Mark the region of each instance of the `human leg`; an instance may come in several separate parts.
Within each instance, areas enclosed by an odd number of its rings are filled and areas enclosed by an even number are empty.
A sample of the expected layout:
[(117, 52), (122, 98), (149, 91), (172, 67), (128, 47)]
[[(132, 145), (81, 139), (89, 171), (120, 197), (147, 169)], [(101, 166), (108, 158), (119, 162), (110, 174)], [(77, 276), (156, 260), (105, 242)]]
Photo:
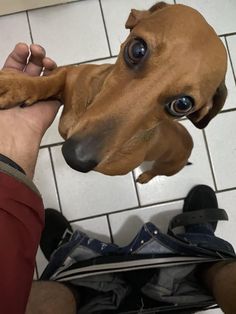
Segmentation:
[[(32, 285), (27, 307), (26, 314), (75, 314), (78, 300), (78, 297), (74, 289), (66, 285), (53, 281), (34, 281)], [(72, 229), (69, 223), (61, 213), (53, 209), (45, 209), (45, 226), (42, 235), (40, 245), (45, 257), (49, 260), (54, 251), (61, 243), (63, 241), (65, 242), (69, 240), (72, 233)]]
[(27, 314), (76, 314), (76, 301), (72, 290), (66, 286), (62, 284), (57, 282), (43, 281), (36, 281), (33, 282), (27, 306), (26, 313)]
[(236, 262), (218, 262), (205, 269), (203, 269), (202, 274), (203, 281), (206, 286), (211, 292), (215, 298), (218, 304), (221, 308), (225, 314), (236, 314)]

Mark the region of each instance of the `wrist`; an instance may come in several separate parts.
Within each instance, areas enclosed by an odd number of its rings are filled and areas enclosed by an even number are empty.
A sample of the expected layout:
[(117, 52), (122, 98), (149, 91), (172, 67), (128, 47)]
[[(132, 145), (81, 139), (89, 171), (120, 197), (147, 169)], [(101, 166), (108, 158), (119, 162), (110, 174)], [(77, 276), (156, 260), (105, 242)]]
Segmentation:
[(27, 176), (32, 180), (34, 172), (40, 144), (43, 134), (50, 125), (54, 118), (59, 108), (58, 102), (42, 102), (33, 105), (33, 106), (23, 108), (17, 107), (7, 110), (2, 110), (0, 116), (0, 153), (11, 159), (21, 167), (25, 172)]
[(40, 141), (39, 139), (38, 142), (32, 134), (32, 137), (30, 137), (22, 139), (14, 139), (13, 141), (9, 141), (9, 137), (4, 145), (1, 140), (0, 145), (0, 153), (8, 158), (9, 158), (14, 162), (21, 168), (23, 169), (27, 177), (28, 176), (31, 180), (33, 177), (36, 163), (39, 149)]
[(24, 174), (26, 174), (24, 170), (16, 163), (11, 159), (4, 155), (3, 156), (0, 152), (0, 163), (2, 162), (8, 165)]

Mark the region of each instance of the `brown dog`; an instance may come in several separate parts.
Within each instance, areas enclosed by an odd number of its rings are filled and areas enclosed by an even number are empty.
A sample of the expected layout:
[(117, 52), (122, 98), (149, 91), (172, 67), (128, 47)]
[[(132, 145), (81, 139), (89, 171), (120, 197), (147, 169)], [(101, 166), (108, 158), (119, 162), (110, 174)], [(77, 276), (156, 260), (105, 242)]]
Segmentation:
[(65, 141), (62, 151), (67, 163), (74, 169), (84, 172), (95, 170), (108, 175), (118, 175), (125, 174), (137, 167), (145, 160), (155, 160), (153, 168), (139, 176), (138, 181), (144, 184), (157, 175), (173, 175), (185, 166), (190, 155), (193, 146), (191, 137), (187, 131), (177, 120), (185, 115), (199, 128), (204, 128), (222, 107), (226, 99), (227, 91), (224, 83), (227, 64), (226, 50), (214, 31), (197, 11), (184, 5), (169, 5), (159, 2), (147, 11), (132, 10), (126, 24), (131, 31), (129, 36), (121, 46), (121, 50), (115, 65), (82, 65), (56, 68), (48, 77), (31, 77), (9, 71), (0, 73), (0, 108), (9, 108), (17, 103), (30, 105), (39, 100), (55, 98), (64, 103), (64, 110), (60, 121), (59, 130)]

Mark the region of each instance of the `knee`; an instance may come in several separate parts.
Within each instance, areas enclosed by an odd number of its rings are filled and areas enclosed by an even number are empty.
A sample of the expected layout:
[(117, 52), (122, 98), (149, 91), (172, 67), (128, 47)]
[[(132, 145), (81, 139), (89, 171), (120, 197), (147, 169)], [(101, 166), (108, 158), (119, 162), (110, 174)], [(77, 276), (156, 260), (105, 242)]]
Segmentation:
[(26, 310), (26, 314), (75, 314), (76, 312), (76, 302), (73, 294), (69, 288), (62, 284), (57, 282), (41, 281), (33, 282)]

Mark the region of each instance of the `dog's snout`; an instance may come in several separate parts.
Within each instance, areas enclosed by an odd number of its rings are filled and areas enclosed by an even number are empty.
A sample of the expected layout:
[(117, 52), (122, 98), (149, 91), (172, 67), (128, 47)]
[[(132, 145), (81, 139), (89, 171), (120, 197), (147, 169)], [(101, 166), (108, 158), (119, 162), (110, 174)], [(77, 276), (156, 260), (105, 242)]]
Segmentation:
[(98, 152), (96, 148), (96, 145), (94, 145), (94, 141), (92, 137), (88, 137), (84, 139), (80, 139), (72, 137), (65, 141), (65, 142), (62, 147), (62, 152), (65, 159), (68, 165), (72, 168), (78, 171), (85, 173), (90, 171), (94, 169), (98, 164), (99, 163), (98, 158)]

